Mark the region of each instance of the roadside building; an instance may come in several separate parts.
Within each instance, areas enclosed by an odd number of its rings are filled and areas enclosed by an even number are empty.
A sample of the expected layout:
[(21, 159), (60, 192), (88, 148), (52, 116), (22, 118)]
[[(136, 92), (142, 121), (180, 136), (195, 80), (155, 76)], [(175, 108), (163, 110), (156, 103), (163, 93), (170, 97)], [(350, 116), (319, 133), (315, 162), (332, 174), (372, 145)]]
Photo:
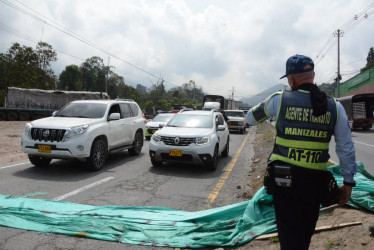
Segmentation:
[[(374, 68), (371, 68), (361, 73), (342, 83), (341, 82), (340, 89), (340, 97), (348, 96), (352, 95), (368, 93), (374, 93)], [(335, 91), (335, 95), (337, 98), (338, 94), (338, 90), (336, 87)]]

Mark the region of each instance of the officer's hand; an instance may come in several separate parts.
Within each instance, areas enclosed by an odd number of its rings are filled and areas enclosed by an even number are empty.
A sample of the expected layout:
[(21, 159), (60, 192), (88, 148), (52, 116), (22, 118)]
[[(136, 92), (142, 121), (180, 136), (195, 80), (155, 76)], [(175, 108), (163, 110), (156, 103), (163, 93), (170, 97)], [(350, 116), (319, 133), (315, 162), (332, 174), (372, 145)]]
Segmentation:
[(339, 203), (340, 206), (342, 206), (346, 204), (349, 200), (351, 196), (352, 190), (352, 186), (347, 186), (343, 184), (338, 188), (340, 188), (342, 192), (340, 196)]

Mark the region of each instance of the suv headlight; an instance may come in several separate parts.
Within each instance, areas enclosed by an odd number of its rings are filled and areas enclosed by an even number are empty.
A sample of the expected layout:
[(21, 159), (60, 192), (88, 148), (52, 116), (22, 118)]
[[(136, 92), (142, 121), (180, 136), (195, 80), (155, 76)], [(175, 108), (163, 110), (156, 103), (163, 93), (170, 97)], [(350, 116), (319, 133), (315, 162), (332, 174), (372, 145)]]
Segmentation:
[(31, 129), (32, 127), (30, 123), (26, 123), (24, 129), (25, 136), (26, 135), (30, 135), (31, 133)]
[(65, 136), (64, 137), (64, 141), (69, 140), (67, 139), (84, 133), (88, 130), (88, 127), (90, 126), (86, 125), (83, 125), (74, 127), (71, 128), (66, 130)]
[(156, 134), (153, 134), (152, 139), (153, 141), (157, 143), (161, 141), (161, 136)]
[(210, 138), (208, 137), (198, 137), (195, 139), (195, 143), (198, 145), (201, 145), (208, 144), (210, 140)]

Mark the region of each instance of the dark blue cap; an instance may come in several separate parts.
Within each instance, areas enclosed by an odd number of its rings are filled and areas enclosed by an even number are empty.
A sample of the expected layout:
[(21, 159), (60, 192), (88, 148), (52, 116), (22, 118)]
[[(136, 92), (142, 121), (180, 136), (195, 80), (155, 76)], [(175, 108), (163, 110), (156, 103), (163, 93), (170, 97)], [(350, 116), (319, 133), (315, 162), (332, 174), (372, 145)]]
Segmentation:
[[(313, 60), (309, 57), (302, 55), (294, 55), (287, 60), (286, 65), (286, 74), (279, 79), (281, 79), (291, 74), (295, 74), (300, 73), (312, 71), (314, 70), (314, 64)], [(313, 67), (305, 69), (303, 68), (307, 65), (311, 65)]]

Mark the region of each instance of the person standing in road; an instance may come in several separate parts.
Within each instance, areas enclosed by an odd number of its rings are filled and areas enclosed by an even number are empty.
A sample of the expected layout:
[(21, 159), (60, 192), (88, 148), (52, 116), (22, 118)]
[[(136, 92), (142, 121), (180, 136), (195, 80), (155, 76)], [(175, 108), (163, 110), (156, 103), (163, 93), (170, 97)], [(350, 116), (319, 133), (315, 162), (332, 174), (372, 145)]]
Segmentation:
[(354, 176), (357, 170), (354, 145), (345, 111), (341, 104), (321, 91), (313, 82), (315, 77), (314, 64), (311, 58), (303, 55), (294, 55), (286, 61), (286, 73), (282, 78), (287, 77), (291, 91), (280, 91), (273, 94), (247, 112), (247, 121), (251, 126), (261, 123), (272, 117), (276, 117), (276, 138), (274, 147), (268, 161), (268, 167), (263, 181), (267, 192), (273, 195), (274, 206), (279, 238), (281, 249), (308, 249), (313, 235), (318, 218), (320, 205), (327, 194), (326, 176), (328, 176), (329, 145), (332, 135), (334, 135), (336, 144), (336, 152), (339, 158), (344, 182), (337, 190), (341, 194), (335, 195), (336, 201), (340, 206), (346, 204), (350, 199), (353, 185), (355, 187)]

